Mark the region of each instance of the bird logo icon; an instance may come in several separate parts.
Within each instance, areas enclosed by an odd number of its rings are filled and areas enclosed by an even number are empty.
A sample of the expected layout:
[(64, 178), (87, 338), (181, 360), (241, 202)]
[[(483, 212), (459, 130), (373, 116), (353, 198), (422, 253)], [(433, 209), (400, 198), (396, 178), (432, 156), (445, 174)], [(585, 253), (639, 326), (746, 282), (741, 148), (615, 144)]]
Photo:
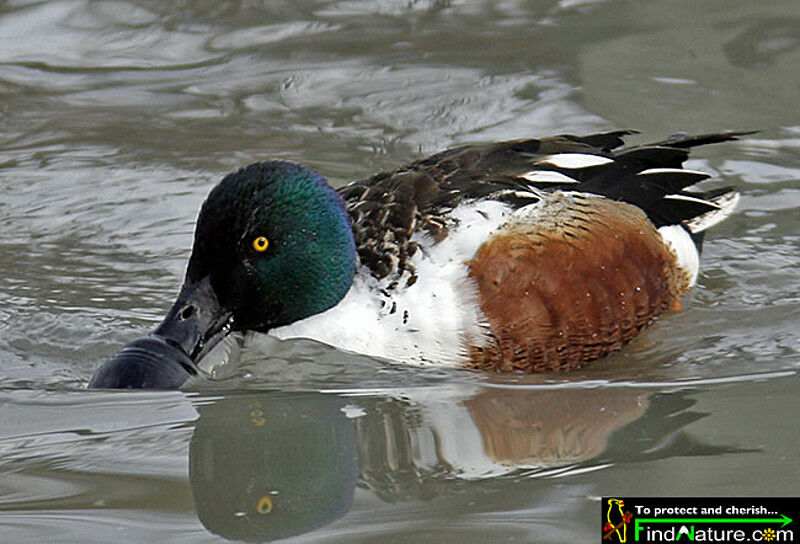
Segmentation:
[(627, 525), (630, 523), (632, 516), (631, 512), (624, 512), (624, 500), (615, 498), (607, 498), (606, 522), (603, 527), (603, 540), (608, 540), (613, 543), (617, 543), (622, 544), (626, 542), (627, 536)]

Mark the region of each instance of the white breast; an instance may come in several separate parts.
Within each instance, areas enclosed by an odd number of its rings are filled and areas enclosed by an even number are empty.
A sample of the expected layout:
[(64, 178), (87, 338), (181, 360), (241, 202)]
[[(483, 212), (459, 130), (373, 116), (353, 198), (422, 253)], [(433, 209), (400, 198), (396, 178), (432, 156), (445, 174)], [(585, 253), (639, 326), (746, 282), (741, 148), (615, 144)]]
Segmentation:
[(393, 277), (379, 281), (361, 266), (349, 292), (338, 305), (327, 311), (290, 325), (273, 330), (268, 333), (280, 339), (310, 338), (344, 350), (408, 363), (456, 366), (466, 361), (468, 345), (481, 345), (485, 336), (486, 324), (478, 304), (477, 289), (465, 263), (473, 257), (478, 248), (512, 213), (509, 207), (497, 201), (483, 201), (463, 205), (453, 210), (451, 216), (456, 222), (447, 238), (436, 245), (426, 234), (414, 236), (420, 247), (411, 262), (417, 271), (418, 280), (409, 288), (404, 287), (406, 277), (402, 278), (397, 289), (386, 289)]

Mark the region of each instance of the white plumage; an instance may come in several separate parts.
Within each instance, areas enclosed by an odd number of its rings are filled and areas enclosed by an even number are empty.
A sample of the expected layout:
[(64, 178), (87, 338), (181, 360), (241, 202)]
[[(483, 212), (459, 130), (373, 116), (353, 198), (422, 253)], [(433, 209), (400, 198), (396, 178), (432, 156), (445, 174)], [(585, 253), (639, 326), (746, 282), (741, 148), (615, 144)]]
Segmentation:
[(481, 345), (485, 336), (485, 319), (479, 308), (477, 290), (473, 280), (469, 278), (466, 262), (473, 257), (478, 248), (511, 214), (511, 208), (498, 201), (484, 200), (461, 205), (452, 211), (451, 217), (455, 222), (450, 234), (438, 245), (426, 234), (414, 235), (421, 248), (411, 260), (419, 279), (412, 286), (389, 290), (385, 287), (395, 279), (376, 280), (366, 269), (360, 269), (351, 289), (341, 302), (327, 311), (287, 326), (272, 330), (269, 334), (281, 339), (310, 338), (344, 350), (392, 360), (424, 365), (457, 366), (467, 361), (468, 345)]

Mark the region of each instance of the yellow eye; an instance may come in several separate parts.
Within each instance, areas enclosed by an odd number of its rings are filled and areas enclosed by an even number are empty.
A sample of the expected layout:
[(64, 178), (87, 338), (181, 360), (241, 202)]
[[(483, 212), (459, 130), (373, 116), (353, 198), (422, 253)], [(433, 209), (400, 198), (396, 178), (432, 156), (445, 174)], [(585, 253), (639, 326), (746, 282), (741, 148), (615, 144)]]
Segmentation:
[(252, 245), (253, 249), (258, 252), (265, 252), (269, 245), (269, 240), (263, 236), (259, 236), (253, 240)]
[(259, 514), (270, 514), (273, 508), (273, 503), (272, 499), (268, 496), (264, 496), (259, 500), (257, 504), (256, 509)]

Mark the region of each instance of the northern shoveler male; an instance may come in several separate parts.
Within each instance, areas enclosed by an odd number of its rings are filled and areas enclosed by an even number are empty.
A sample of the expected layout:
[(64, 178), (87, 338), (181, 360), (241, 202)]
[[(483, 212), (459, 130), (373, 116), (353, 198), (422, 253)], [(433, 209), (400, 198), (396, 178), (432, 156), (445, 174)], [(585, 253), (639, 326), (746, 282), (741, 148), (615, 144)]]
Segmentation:
[(152, 336), (131, 343), (95, 374), (91, 387), (174, 387), (196, 370), (195, 363), (232, 330), (263, 331), (280, 338), (310, 337), (341, 349), (399, 361), (463, 366), (491, 370), (553, 371), (579, 367), (621, 348), (665, 310), (679, 308), (679, 299), (697, 280), (701, 233), (730, 215), (740, 196), (730, 187), (706, 191), (686, 189), (711, 176), (681, 167), (694, 146), (733, 140), (747, 132), (727, 132), (695, 136), (677, 135), (655, 144), (624, 148), (622, 138), (634, 131), (615, 131), (579, 137), (571, 135), (457, 147), (337, 189), (311, 168), (284, 161), (258, 162), (227, 176), (211, 191), (200, 212), (184, 284), (173, 308)]

